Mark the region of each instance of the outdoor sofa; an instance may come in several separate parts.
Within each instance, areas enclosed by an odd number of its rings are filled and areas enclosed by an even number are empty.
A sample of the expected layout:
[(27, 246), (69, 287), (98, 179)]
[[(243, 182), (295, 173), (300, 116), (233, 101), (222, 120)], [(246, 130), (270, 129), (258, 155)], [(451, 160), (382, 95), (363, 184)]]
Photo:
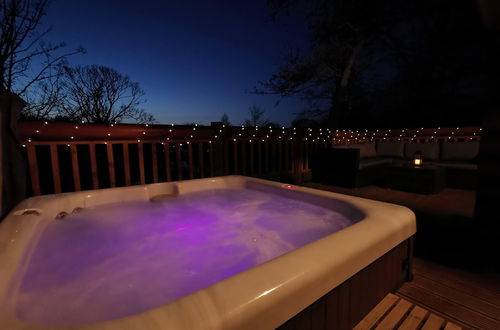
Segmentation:
[(475, 189), (477, 178), (477, 159), (479, 152), (479, 141), (457, 142), (423, 142), (415, 143), (400, 141), (381, 141), (376, 143), (369, 143), (350, 145), (337, 145), (332, 148), (322, 149), (315, 153), (311, 160), (311, 168), (313, 180), (339, 186), (354, 188), (372, 184), (383, 183), (386, 175), (390, 175), (390, 171), (383, 170), (384, 167), (395, 165), (411, 165), (415, 153), (419, 151), (423, 160), (423, 166), (433, 165), (446, 168), (446, 187), (469, 189)]

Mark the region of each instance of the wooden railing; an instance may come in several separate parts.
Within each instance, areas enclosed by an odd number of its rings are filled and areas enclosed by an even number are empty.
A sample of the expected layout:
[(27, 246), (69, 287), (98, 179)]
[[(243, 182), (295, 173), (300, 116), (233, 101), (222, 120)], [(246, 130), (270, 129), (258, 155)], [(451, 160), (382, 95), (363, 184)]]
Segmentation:
[(226, 127), (218, 122), (210, 126), (148, 125), (102, 125), (47, 122), (19, 122), (19, 130), (28, 159), (33, 195), (152, 183), (233, 174), (237, 174), (261, 177), (276, 177), (285, 180), (300, 180), (302, 174), (308, 172), (308, 154), (322, 146), (327, 146), (327, 141), (306, 141), (292, 128)]
[(296, 182), (303, 180), (310, 173), (309, 162), (311, 153), (334, 144), (350, 144), (386, 140), (425, 141), (479, 139), (481, 129), (477, 127), (362, 131), (358, 130), (305, 129), (278, 127), (226, 127), (220, 123), (214, 123), (210, 126), (154, 125), (106, 125), (47, 122), (20, 122), (19, 131), (27, 156), (33, 195), (56, 193), (190, 179), (233, 174), (237, 174)]

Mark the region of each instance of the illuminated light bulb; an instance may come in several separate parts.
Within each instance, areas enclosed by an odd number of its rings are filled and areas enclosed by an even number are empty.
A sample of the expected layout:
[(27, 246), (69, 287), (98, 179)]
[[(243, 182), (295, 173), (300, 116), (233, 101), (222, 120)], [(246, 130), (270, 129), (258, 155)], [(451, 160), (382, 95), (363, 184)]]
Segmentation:
[(193, 127), (193, 131), (197, 130), (196, 129), (196, 127)]
[(84, 124), (86, 122), (82, 120), (81, 123)]
[(250, 138), (249, 142), (251, 143), (252, 141)]
[(28, 138), (28, 142), (31, 142), (33, 140), (29, 139)]
[(193, 135), (190, 135), (190, 138), (193, 138)]
[(46, 125), (48, 125), (48, 122), (46, 121), (43, 123)]
[(74, 138), (74, 136), (72, 136), (69, 138), (73, 140)]
[(161, 142), (162, 145), (164, 145), (164, 142)]
[(169, 136), (168, 138), (167, 136), (167, 140), (170, 140)]
[(144, 125), (147, 127), (149, 127), (149, 125), (147, 124)]
[(114, 124), (109, 125), (112, 127), (114, 127)]
[(109, 134), (108, 132), (107, 136), (111, 136), (110, 132)]
[(22, 144), (22, 147), (25, 148), (27, 146), (24, 144)]
[(172, 122), (171, 126), (173, 127), (174, 125)]
[(240, 134), (239, 132), (239, 136), (242, 136), (241, 132)]
[(40, 131), (39, 130), (35, 130), (36, 133), (40, 133)]
[(215, 135), (215, 139), (216, 138), (219, 136)]
[(147, 134), (145, 133), (147, 132), (143, 132), (143, 135)]
[(103, 143), (106, 145), (107, 145), (107, 142)]
[(140, 142), (142, 140), (138, 139), (137, 142)]
[(169, 132), (172, 132), (172, 129), (169, 129)]
[(222, 133), (222, 130), (219, 130), (220, 133)]
[(236, 139), (233, 139), (234, 142), (236, 142)]
[(188, 146), (190, 143), (191, 142), (187, 142)]
[(75, 125), (75, 129), (78, 129), (80, 127), (76, 126)]
[(195, 124), (196, 128), (198, 125), (196, 122)]
[(266, 135), (266, 138), (269, 138), (269, 135)]
[(210, 145), (212, 142), (210, 139), (209, 141)]

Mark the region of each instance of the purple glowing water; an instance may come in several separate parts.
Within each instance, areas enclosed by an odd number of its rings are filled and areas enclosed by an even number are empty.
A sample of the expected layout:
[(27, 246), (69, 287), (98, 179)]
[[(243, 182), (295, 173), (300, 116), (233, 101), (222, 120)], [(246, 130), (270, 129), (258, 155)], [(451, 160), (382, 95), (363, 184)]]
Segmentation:
[(179, 196), (161, 203), (137, 202), (110, 204), (88, 209), (49, 224), (34, 251), (16, 299), (16, 310), (19, 318), (44, 325), (76, 325), (114, 319), (138, 313), (165, 304), (309, 243), (352, 224), (346, 217), (335, 211), (277, 195), (248, 189), (203, 191)]

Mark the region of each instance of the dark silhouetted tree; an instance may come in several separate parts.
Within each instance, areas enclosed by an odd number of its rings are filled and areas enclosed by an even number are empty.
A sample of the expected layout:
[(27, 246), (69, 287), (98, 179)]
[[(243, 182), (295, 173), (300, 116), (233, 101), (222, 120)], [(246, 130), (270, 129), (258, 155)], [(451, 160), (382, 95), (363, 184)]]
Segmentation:
[(129, 120), (138, 123), (150, 123), (155, 121), (154, 117), (139, 107), (144, 101), (144, 93), (137, 82), (131, 81), (129, 77), (120, 73), (113, 69), (103, 66), (94, 65), (90, 66), (65, 67), (65, 87), (66, 101), (63, 105), (62, 115), (71, 119), (95, 123), (112, 123), (125, 121)]
[(254, 105), (249, 109), (249, 118), (244, 121), (244, 125), (247, 126), (264, 126), (269, 124), (269, 120), (268, 119), (264, 119), (265, 110), (264, 110), (258, 106)]
[[(40, 88), (41, 91), (50, 89), (51, 82), (47, 82), (61, 74), (60, 67), (66, 64), (67, 57), (71, 55), (84, 52), (82, 48), (71, 51), (64, 52), (65, 43), (54, 44), (44, 43), (43, 38), (49, 33), (50, 29), (40, 30), (40, 25), (49, 1), (45, 0), (32, 1), (28, 0), (5, 0), (0, 3), (0, 93), (7, 92), (14, 92), (23, 98), (32, 88)], [(41, 103), (45, 103), (49, 100), (54, 98), (54, 94), (51, 90), (48, 95), (42, 95)], [(34, 97), (38, 92), (30, 96), (35, 103)], [(37, 109), (40, 113), (48, 110)]]
[(231, 125), (228, 115), (225, 113), (224, 113), (221, 118), (220, 121), (221, 122), (225, 125), (227, 126), (231, 126)]

